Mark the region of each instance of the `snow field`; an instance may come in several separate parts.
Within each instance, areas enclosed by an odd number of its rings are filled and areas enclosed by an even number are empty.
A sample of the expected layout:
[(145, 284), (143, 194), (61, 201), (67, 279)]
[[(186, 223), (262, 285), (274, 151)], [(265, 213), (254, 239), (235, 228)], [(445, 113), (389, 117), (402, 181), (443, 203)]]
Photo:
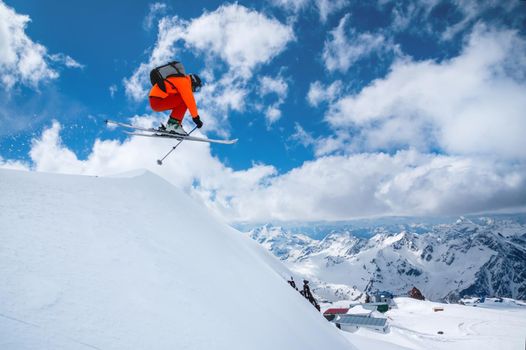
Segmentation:
[[(394, 349), (398, 347), (415, 350), (440, 349), (470, 350), (474, 349), (481, 350), (504, 350), (523, 349), (526, 341), (526, 307), (516, 305), (495, 303), (491, 300), (486, 302), (486, 307), (465, 306), (456, 304), (445, 304), (416, 300), (408, 298), (394, 298), (397, 306), (386, 313), (391, 327), (389, 334), (382, 334), (362, 328), (354, 333), (341, 332), (356, 346), (361, 349), (366, 349), (367, 341), (381, 341), (389, 344), (384, 349)], [(443, 307), (444, 311), (434, 312), (432, 308), (436, 306)], [(444, 332), (444, 334), (438, 334), (438, 330)]]

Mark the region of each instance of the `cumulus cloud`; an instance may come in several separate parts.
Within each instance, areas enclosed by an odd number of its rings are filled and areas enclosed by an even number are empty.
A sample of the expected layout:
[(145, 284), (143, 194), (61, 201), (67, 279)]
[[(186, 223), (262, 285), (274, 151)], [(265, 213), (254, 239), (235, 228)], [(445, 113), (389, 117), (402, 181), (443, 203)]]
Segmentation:
[(424, 151), (437, 148), (449, 154), (481, 154), (520, 159), (526, 158), (526, 142), (523, 136), (526, 126), (524, 115), (526, 108), (526, 73), (525, 69), (526, 43), (515, 31), (491, 29), (480, 24), (472, 32), (459, 56), (441, 62), (427, 61), (398, 60), (393, 65), (390, 72), (385, 78), (376, 80), (357, 93), (345, 96), (334, 103), (325, 118), (333, 128), (351, 131), (355, 134), (351, 146), (367, 150), (415, 147)]
[[(316, 158), (282, 174), (274, 166), (258, 163), (241, 170), (234, 170), (212, 155), (210, 145), (186, 142), (160, 167), (154, 162), (169, 150), (173, 142), (132, 136), (124, 140), (96, 139), (87, 157), (81, 160), (61, 139), (61, 124), (55, 122), (31, 142), (30, 164), (0, 158), (0, 167), (88, 175), (108, 175), (144, 168), (156, 173), (205, 203), (212, 210), (230, 221), (308, 220), (344, 220), (360, 216), (457, 214), (526, 206), (524, 123), (526, 64), (526, 45), (516, 32), (477, 26), (458, 56), (444, 61), (398, 59), (392, 66), (389, 74), (357, 92), (349, 93), (341, 80), (328, 84), (315, 80), (310, 86), (306, 101), (313, 107), (330, 104), (325, 118), (334, 133), (327, 137), (315, 137), (297, 123), (290, 139), (314, 150)], [(164, 17), (159, 22), (157, 40), (149, 56), (125, 82), (126, 92), (132, 99), (143, 100), (147, 92), (149, 71), (153, 66), (174, 59), (180, 50), (189, 49), (223, 62), (221, 70), (208, 65), (201, 74), (209, 81), (197, 97), (200, 110), (205, 116), (205, 123), (212, 128), (223, 126), (229, 111), (244, 111), (248, 97), (253, 91), (265, 99), (276, 98), (266, 111), (269, 124), (281, 118), (280, 108), (288, 93), (287, 80), (278, 75), (254, 78), (254, 72), (279, 54), (294, 37), (291, 27), (258, 12), (233, 3), (189, 21), (174, 17)], [(325, 45), (331, 57), (325, 57), (333, 71), (347, 71), (352, 64), (372, 53), (381, 52), (388, 41), (381, 34), (357, 33), (348, 27), (349, 17), (344, 17)], [(134, 117), (132, 122), (147, 127), (158, 125), (160, 119), (147, 115)], [(302, 9), (309, 1), (275, 0)], [(267, 38), (269, 32), (278, 32), (278, 38)], [(248, 41), (238, 37), (248, 31)], [(442, 154), (430, 153), (438, 149)]]
[(250, 88), (244, 79), (226, 74), (217, 78), (210, 76), (209, 80), (212, 83), (206, 83), (201, 90), (196, 96), (200, 115), (203, 116), (203, 120), (207, 125), (207, 129), (215, 130), (218, 135), (224, 137), (229, 137), (228, 119), (229, 113), (233, 111), (240, 112), (244, 111), (247, 106), (247, 97), (250, 92)]
[(358, 33), (347, 25), (351, 16), (347, 13), (340, 21), (337, 27), (330, 32), (328, 38), (325, 43), (322, 55), (326, 68), (330, 71), (339, 71), (343, 73), (347, 72), (351, 65), (360, 60), (374, 53), (379, 53), (397, 50), (382, 33)]
[(182, 35), (186, 44), (198, 50), (207, 55), (215, 55), (227, 63), (232, 69), (237, 71), (244, 76), (250, 76), (254, 68), (260, 64), (268, 63), (271, 59), (284, 50), (287, 44), (295, 38), (291, 27), (254, 10), (236, 4), (220, 6), (216, 11), (204, 14), (188, 23)]
[(131, 77), (124, 80), (127, 95), (136, 100), (144, 99), (148, 85), (148, 73), (155, 66), (174, 59), (178, 53), (178, 49), (185, 47), (203, 55), (214, 58), (219, 58), (229, 66), (229, 74), (245, 79), (250, 78), (254, 69), (263, 64), (267, 63), (284, 50), (287, 44), (295, 38), (292, 27), (284, 24), (259, 12), (237, 4), (231, 4), (222, 6), (212, 12), (206, 12), (199, 17), (189, 21), (182, 20), (178, 17), (165, 17), (160, 20), (158, 37), (148, 62), (141, 64)]
[[(203, 200), (216, 212), (224, 214), (223, 209), (229, 206), (231, 194), (243, 193), (256, 186), (267, 177), (276, 174), (276, 169), (271, 166), (257, 164), (244, 171), (235, 171), (223, 165), (218, 159), (211, 155), (210, 146), (202, 143), (185, 142), (180, 145), (176, 153), (160, 167), (156, 163), (156, 159), (163, 155), (173, 145), (172, 141), (137, 137), (131, 137), (122, 142), (115, 140), (96, 140), (88, 157), (82, 160), (62, 142), (61, 133), (62, 125), (55, 120), (50, 127), (44, 130), (42, 134), (33, 140), (29, 156), (32, 161), (31, 170), (47, 172), (101, 176), (110, 175), (141, 169), (147, 169), (161, 176), (174, 185)], [(137, 116), (132, 119), (132, 123), (145, 127), (150, 127), (160, 121), (153, 116)], [(19, 162), (0, 160), (0, 168), (21, 168), (28, 169), (28, 165)], [(223, 191), (228, 188), (229, 192)]]
[[(60, 135), (62, 127), (59, 122), (54, 121), (50, 127), (44, 130), (41, 136), (33, 140), (31, 150), (29, 154), (32, 161), (34, 170), (39, 171), (73, 174), (92, 175), (110, 175), (142, 168), (156, 172), (180, 188), (189, 188), (193, 181), (193, 176), (213, 171), (222, 165), (210, 155), (209, 146), (205, 144), (189, 143), (183, 143), (175, 156), (176, 160), (168, 162), (160, 168), (156, 163), (156, 159), (165, 153), (171, 147), (173, 142), (147, 138), (133, 137), (122, 142), (115, 140), (104, 140), (98, 139), (94, 142), (90, 155), (84, 160), (79, 159), (76, 154), (63, 143)], [(148, 116), (137, 116), (132, 120), (134, 124), (149, 128), (160, 121), (154, 117)]]
[(0, 2), (0, 80), (5, 87), (10, 88), (19, 82), (36, 87), (40, 81), (58, 78), (58, 73), (49, 67), (46, 61), (46, 57), (47, 51), (45, 47), (32, 41), (25, 33), (25, 28), (30, 20), (29, 16), (17, 14), (14, 9), (8, 7), (2, 2)]
[(360, 216), (383, 215), (424, 215), (453, 214), (524, 205), (525, 189), (524, 166), (510, 167), (483, 159), (427, 155), (412, 151), (402, 151), (392, 156), (385, 154), (357, 154), (346, 156), (329, 156), (305, 163), (300, 167), (281, 175), (267, 176), (267, 181), (260, 181), (248, 190), (234, 195), (228, 189), (217, 187), (214, 192), (216, 196), (223, 197), (229, 196), (228, 206), (216, 207), (223, 214), (242, 221), (295, 220), (342, 220)]
[[(392, 155), (381, 153), (358, 153), (350, 155), (329, 155), (310, 161), (282, 175), (272, 166), (257, 163), (244, 170), (235, 171), (212, 156), (209, 145), (189, 142), (183, 143), (175, 154), (160, 167), (154, 161), (170, 148), (172, 142), (132, 136), (124, 141), (97, 139), (86, 159), (80, 159), (60, 140), (61, 124), (55, 122), (33, 141), (30, 153), (32, 164), (31, 169), (40, 171), (90, 175), (110, 175), (142, 168), (152, 171), (206, 204), (214, 212), (230, 221), (308, 220), (343, 220), (361, 216), (382, 215), (424, 215), (453, 214), (518, 207), (526, 205), (526, 165), (520, 162), (512, 164), (493, 158), (425, 154), (414, 150), (400, 151)], [(131, 121), (137, 125), (150, 126), (159, 121), (150, 116), (137, 116)], [(28, 169), (27, 164), (0, 160), (0, 167)], [(298, 126), (298, 133), (309, 143), (309, 136)]]
[(4, 88), (9, 89), (18, 84), (23, 84), (31, 87), (36, 88), (40, 82), (56, 79), (59, 75), (57, 71), (51, 67), (49, 61), (55, 61), (69, 67), (79, 68), (83, 66), (69, 56), (62, 54), (48, 55), (46, 47), (33, 41), (25, 32), (27, 25), (30, 21), (29, 16), (18, 14), (14, 9), (7, 6), (4, 2), (0, 1), (0, 83)]
[[(36, 171), (72, 174), (106, 176), (141, 169), (146, 169), (160, 175), (175, 186), (184, 190), (194, 196), (206, 199), (212, 207), (216, 206), (220, 207), (227, 206), (230, 196), (215, 194), (218, 188), (224, 189), (229, 188), (235, 193), (241, 193), (250, 188), (255, 187), (268, 176), (276, 174), (276, 168), (267, 165), (255, 164), (249, 169), (242, 171), (235, 171), (224, 165), (215, 157), (211, 154), (210, 145), (196, 142), (184, 142), (180, 145), (175, 153), (159, 167), (155, 161), (165, 154), (173, 145), (173, 141), (138, 137), (130, 137), (123, 141), (96, 139), (89, 154), (86, 159), (81, 159), (66, 145), (62, 141), (61, 135), (62, 125), (55, 120), (50, 127), (32, 141), (31, 149), (29, 154), (32, 162), (30, 169)], [(152, 127), (160, 122), (156, 117), (145, 115), (132, 117), (131, 122), (136, 125), (144, 127)], [(6, 160), (0, 160), (0, 167), (29, 167), (24, 164)], [(199, 130), (194, 133), (199, 136)], [(227, 193), (222, 190), (221, 194)]]

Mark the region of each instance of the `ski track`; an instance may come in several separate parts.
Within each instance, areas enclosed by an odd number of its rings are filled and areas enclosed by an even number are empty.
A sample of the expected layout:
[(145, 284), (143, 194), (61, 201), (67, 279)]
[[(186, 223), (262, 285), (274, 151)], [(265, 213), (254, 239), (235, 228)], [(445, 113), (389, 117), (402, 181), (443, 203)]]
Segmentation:
[(490, 323), (487, 321), (478, 321), (476, 322), (461, 322), (458, 327), (465, 335), (470, 336), (484, 336), (484, 334), (476, 330), (477, 327), (483, 325), (487, 325)]
[(82, 346), (97, 350), (105, 350), (91, 344), (86, 343), (62, 334), (60, 334), (55, 331), (51, 331), (40, 326), (34, 323), (29, 322), (10, 316), (0, 313), (0, 317), (1, 317), (10, 321), (13, 321), (23, 325), (38, 329), (45, 332), (46, 334), (51, 335), (50, 338), (55, 337), (61, 338), (75, 343)]

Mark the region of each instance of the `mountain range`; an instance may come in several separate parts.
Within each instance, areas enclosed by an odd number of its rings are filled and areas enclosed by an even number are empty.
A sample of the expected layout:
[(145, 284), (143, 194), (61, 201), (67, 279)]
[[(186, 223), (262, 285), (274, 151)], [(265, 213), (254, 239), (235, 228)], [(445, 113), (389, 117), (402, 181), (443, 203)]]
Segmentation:
[(318, 239), (293, 229), (268, 224), (252, 228), (247, 234), (284, 262), (297, 278), (304, 278), (312, 281), (316, 295), (327, 301), (365, 298), (365, 293), (377, 290), (388, 290), (397, 295), (405, 295), (415, 285), (429, 300), (454, 302), (465, 296), (492, 296), (526, 299), (526, 228), (523, 214), (513, 215), (496, 215), (461, 217), (450, 223), (435, 223), (440, 220), (410, 222), (395, 224), (386, 221), (368, 228), (346, 225), (335, 229)]

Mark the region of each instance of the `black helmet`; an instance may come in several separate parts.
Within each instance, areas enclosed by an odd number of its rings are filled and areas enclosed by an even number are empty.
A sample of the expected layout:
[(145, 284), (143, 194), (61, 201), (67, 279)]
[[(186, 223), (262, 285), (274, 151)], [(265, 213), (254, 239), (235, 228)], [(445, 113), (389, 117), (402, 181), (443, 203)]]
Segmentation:
[(195, 92), (199, 92), (202, 86), (202, 82), (200, 78), (197, 74), (190, 74), (189, 76), (191, 80), (192, 87), (192, 91)]

